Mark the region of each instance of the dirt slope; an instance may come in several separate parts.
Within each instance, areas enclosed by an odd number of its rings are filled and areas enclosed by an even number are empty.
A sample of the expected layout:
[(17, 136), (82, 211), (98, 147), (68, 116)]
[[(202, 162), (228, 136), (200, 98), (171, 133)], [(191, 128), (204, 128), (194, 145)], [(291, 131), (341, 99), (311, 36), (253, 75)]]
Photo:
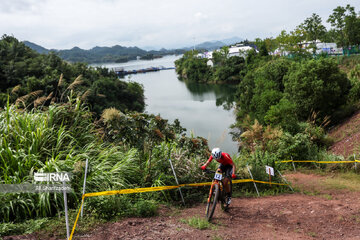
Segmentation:
[(360, 110), (351, 117), (345, 121), (341, 124), (337, 126), (329, 132), (329, 136), (333, 138), (335, 142), (329, 150), (334, 153), (338, 155), (342, 155), (346, 157), (353, 154), (354, 152), (358, 154), (360, 150)]
[[(86, 240), (91, 239), (191, 239), (269, 239), (360, 239), (360, 229), (358, 225), (360, 221), (360, 190), (337, 190), (324, 188), (322, 182), (326, 178), (322, 176), (295, 173), (286, 175), (304, 193), (298, 193), (257, 198), (235, 198), (228, 213), (222, 212), (219, 208), (215, 213), (212, 228), (201, 230), (191, 227), (181, 220), (197, 216), (204, 216), (205, 204), (200, 204), (194, 207), (180, 210), (169, 209), (162, 207), (159, 216), (151, 218), (131, 218), (116, 222), (103, 224), (87, 233), (76, 233), (74, 239)], [(37, 233), (23, 236), (8, 237), (4, 239), (57, 239), (48, 235), (38, 235)]]

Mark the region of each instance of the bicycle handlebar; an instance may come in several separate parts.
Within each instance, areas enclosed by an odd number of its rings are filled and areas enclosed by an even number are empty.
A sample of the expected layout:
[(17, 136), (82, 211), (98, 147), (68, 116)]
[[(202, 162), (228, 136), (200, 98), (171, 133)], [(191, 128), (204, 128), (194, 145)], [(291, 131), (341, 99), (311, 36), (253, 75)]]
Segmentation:
[(210, 169), (207, 169), (203, 170), (204, 172), (209, 173), (216, 173), (216, 171), (208, 170)]
[[(212, 170), (206, 169), (202, 171), (206, 172), (204, 173), (208, 173), (211, 174), (209, 173), (213, 174), (217, 172)], [(231, 179), (232, 179), (231, 176), (227, 176)], [(238, 179), (238, 177), (234, 178), (237, 179)]]

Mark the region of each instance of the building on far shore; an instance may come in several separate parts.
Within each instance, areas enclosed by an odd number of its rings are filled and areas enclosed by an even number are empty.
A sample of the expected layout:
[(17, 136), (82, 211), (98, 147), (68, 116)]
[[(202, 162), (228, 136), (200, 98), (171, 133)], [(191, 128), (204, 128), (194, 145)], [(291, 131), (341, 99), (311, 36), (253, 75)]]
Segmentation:
[[(237, 56), (246, 58), (245, 57), (247, 56), (247, 52), (253, 49), (255, 49), (254, 48), (250, 46), (246, 46), (243, 44), (237, 44), (233, 46), (228, 47), (230, 48), (229, 49), (228, 57)], [(213, 51), (206, 52), (202, 53), (199, 53), (198, 56), (200, 58), (207, 58), (208, 60), (207, 65), (212, 66), (214, 65), (212, 61), (213, 56), (213, 52), (219, 50), (215, 50)], [(255, 51), (257, 51), (256, 48)]]
[[(298, 47), (307, 51), (310, 53), (313, 53), (313, 49), (312, 46), (314, 43), (316, 48), (315, 53), (317, 54), (326, 53), (330, 55), (339, 55), (343, 54), (343, 48), (338, 48), (336, 44), (337, 43), (326, 43), (319, 41), (321, 40), (316, 40), (315, 42), (311, 41), (304, 41), (298, 44)], [(270, 54), (275, 55), (286, 56), (290, 54), (290, 52), (286, 51), (284, 46), (281, 46), (272, 53)]]

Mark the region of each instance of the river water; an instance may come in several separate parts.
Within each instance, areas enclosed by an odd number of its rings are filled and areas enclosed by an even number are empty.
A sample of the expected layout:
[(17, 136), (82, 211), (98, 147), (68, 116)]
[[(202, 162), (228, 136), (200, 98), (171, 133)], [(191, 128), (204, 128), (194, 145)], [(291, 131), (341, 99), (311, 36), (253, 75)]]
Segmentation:
[[(237, 152), (237, 144), (233, 142), (229, 134), (230, 128), (228, 127), (236, 121), (232, 110), (225, 110), (220, 104), (223, 99), (234, 94), (236, 90), (234, 86), (222, 85), (212, 85), (193, 83), (186, 83), (179, 80), (174, 69), (154, 72), (126, 75), (125, 81), (134, 81), (143, 85), (144, 89), (146, 107), (145, 111), (155, 115), (160, 114), (161, 117), (167, 119), (172, 123), (175, 119), (179, 119), (181, 125), (187, 129), (188, 137), (191, 133), (195, 136), (201, 136), (208, 139), (210, 149), (214, 147), (220, 147), (225, 153), (234, 154)], [(162, 58), (153, 60), (138, 60), (125, 63), (113, 63), (100, 65), (111, 69), (115, 67), (122, 67), (126, 70), (134, 70), (157, 66), (171, 67), (175, 66), (174, 61), (181, 56), (166, 56)]]

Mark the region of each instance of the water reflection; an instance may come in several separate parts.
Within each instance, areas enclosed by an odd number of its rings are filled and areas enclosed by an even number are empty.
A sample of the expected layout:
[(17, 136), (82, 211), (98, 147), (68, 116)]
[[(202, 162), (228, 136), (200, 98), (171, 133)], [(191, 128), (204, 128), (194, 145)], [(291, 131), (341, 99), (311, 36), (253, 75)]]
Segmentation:
[(206, 84), (186, 81), (182, 81), (186, 84), (185, 85), (189, 91), (192, 95), (193, 100), (198, 101), (211, 100), (216, 99), (216, 106), (223, 106), (226, 110), (230, 110), (233, 106), (233, 104), (235, 100), (236, 89), (236, 85), (222, 84), (218, 85), (212, 84)]
[[(194, 135), (201, 136), (208, 139), (210, 148), (219, 147), (224, 151), (233, 154), (237, 152), (237, 144), (233, 142), (229, 133), (229, 126), (234, 123), (235, 119), (232, 110), (227, 110), (223, 108), (228, 105), (232, 100), (236, 91), (236, 87), (232, 85), (213, 85), (184, 82), (179, 80), (174, 70), (163, 70), (165, 71), (154, 72), (143, 74), (134, 74), (124, 79), (141, 83), (144, 87), (145, 92), (146, 112), (160, 115), (171, 122), (176, 119), (180, 120), (182, 126), (188, 130), (187, 133), (193, 132)], [(179, 57), (169, 56), (162, 59), (157, 59), (153, 61), (147, 61), (144, 66), (140, 66), (142, 62), (129, 63), (109, 65), (105, 67), (126, 67), (131, 70), (135, 67), (145, 67), (162, 65), (166, 67), (174, 66), (174, 61)]]

